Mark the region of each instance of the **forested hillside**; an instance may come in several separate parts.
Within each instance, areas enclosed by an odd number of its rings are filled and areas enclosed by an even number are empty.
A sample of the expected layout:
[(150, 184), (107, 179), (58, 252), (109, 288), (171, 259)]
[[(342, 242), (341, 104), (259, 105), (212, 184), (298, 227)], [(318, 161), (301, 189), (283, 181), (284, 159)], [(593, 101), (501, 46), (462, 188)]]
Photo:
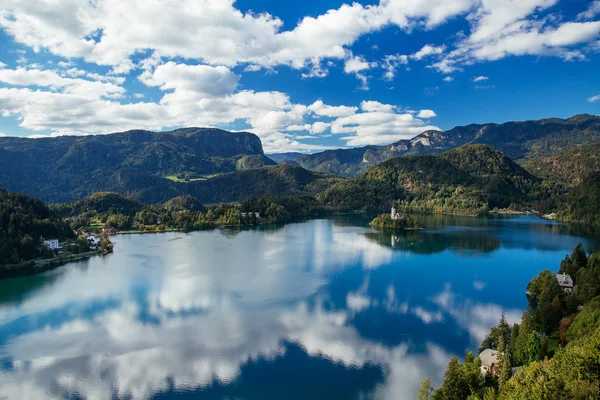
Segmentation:
[(52, 205), (53, 211), (69, 220), (71, 228), (76, 230), (96, 226), (107, 226), (122, 230), (150, 232), (169, 230), (184, 230), (213, 228), (221, 226), (248, 226), (288, 222), (321, 214), (324, 210), (320, 203), (312, 196), (298, 196), (290, 197), (272, 196), (250, 197), (240, 203), (220, 204), (205, 206), (197, 198), (188, 195), (175, 197), (160, 205), (142, 204), (125, 198), (115, 193), (98, 193), (90, 197), (76, 202)]
[(271, 165), (273, 161), (264, 156), (261, 143), (258, 137), (250, 133), (235, 133), (209, 128), (189, 128), (166, 132), (131, 131), (106, 135), (96, 135), (79, 137), (69, 136), (42, 139), (0, 138), (0, 187), (29, 194), (51, 202), (78, 200), (96, 192), (123, 188), (123, 175), (132, 174), (139, 179), (146, 179), (171, 177), (189, 179)]
[(396, 158), (385, 162), (370, 169), (361, 177), (340, 183), (320, 194), (319, 198), (326, 206), (350, 210), (381, 210), (389, 207), (396, 202), (401, 209), (429, 212), (450, 212), (475, 214), (498, 208), (514, 207), (513, 208), (527, 207), (531, 201), (530, 194), (536, 191), (539, 184), (539, 180), (496, 150), (484, 145), (469, 145), (437, 156), (426, 155)]
[(600, 142), (600, 117), (589, 115), (578, 115), (568, 119), (555, 118), (521, 122), (510, 122), (502, 124), (474, 124), (466, 126), (456, 127), (448, 131), (426, 131), (410, 140), (404, 140), (385, 146), (369, 146), (352, 149), (338, 149), (310, 155), (304, 155), (295, 159), (302, 167), (321, 172), (327, 172), (349, 177), (355, 177), (365, 172), (368, 168), (395, 157), (424, 154), (438, 154), (454, 148), (468, 144), (486, 144), (500, 151), (512, 159), (518, 161), (551, 155), (579, 144), (588, 144)]
[(174, 181), (129, 170), (121, 170), (116, 173), (105, 187), (106, 190), (122, 194), (126, 197), (144, 203), (162, 203), (174, 197), (181, 195), (191, 195), (205, 203), (230, 202), (243, 200), (248, 197), (267, 195), (285, 196), (311, 194), (315, 194), (324, 190), (343, 179), (331, 175), (309, 171), (297, 166), (281, 164), (267, 167), (252, 169), (231, 173), (218, 175), (210, 178), (187, 181)]
[(582, 145), (576, 146), (549, 156), (542, 157), (529, 160), (524, 165), (530, 172), (541, 178), (548, 180), (567, 186), (576, 186), (593, 173), (600, 172), (600, 142), (594, 144)]
[(68, 224), (63, 221), (56, 213), (52, 211), (40, 200), (23, 195), (0, 190), (0, 264), (14, 264), (44, 256), (52, 257), (52, 253), (43, 243), (43, 239), (58, 239), (62, 241), (75, 236)]
[(461, 364), (456, 356), (450, 361), (441, 387), (433, 392), (429, 379), (423, 379), (419, 396), (420, 400), (438, 399), (453, 400), (474, 399), (545, 399), (549, 400), (570, 399), (600, 399), (600, 250), (588, 257), (580, 244), (560, 265), (555, 272), (569, 274), (575, 285), (573, 293), (563, 291), (554, 272), (547, 270), (532, 279), (527, 288), (528, 306), (522, 317), (521, 323), (510, 326), (503, 317), (497, 327), (493, 327), (482, 343), (479, 350), (490, 349), (497, 352), (496, 374), (481, 375), (481, 360), (470, 352)]

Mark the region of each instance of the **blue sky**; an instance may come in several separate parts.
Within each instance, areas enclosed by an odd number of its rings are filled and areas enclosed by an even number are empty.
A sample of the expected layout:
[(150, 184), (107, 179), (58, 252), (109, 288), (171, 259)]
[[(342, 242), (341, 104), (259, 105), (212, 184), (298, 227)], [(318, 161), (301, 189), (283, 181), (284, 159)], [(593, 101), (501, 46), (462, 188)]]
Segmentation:
[(185, 126), (214, 126), (232, 130), (248, 130), (260, 136), (267, 152), (286, 151), (314, 152), (328, 148), (383, 144), (413, 137), (427, 129), (449, 129), (456, 125), (571, 116), (580, 113), (600, 114), (600, 1), (566, 0), (394, 0), (347, 2), (330, 0), (295, 2), (264, 0), (164, 0), (32, 1), (6, 0), (0, 4), (0, 135), (31, 137), (107, 133), (132, 129), (164, 130)]

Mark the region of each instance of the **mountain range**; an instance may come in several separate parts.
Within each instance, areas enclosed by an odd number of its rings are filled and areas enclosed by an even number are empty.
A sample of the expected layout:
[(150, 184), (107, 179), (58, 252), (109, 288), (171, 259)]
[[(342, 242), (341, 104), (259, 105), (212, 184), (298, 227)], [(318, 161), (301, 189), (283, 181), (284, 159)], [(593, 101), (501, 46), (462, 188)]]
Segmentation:
[[(374, 206), (370, 199), (377, 197), (381, 207), (393, 198), (434, 199), (423, 195), (424, 191), (458, 190), (467, 187), (472, 193), (457, 193), (452, 197), (463, 202), (441, 205), (431, 201), (427, 209), (479, 209), (509, 206), (512, 200), (520, 204), (531, 199), (522, 197), (524, 192), (530, 193), (541, 179), (552, 194), (564, 195), (600, 168), (597, 156), (600, 145), (587, 143), (600, 143), (600, 116), (578, 115), (573, 118), (463, 126), (446, 131), (427, 131), (414, 138), (389, 145), (335, 150), (309, 155), (290, 153), (265, 155), (259, 138), (251, 133), (234, 133), (212, 128), (187, 128), (168, 132), (132, 131), (97, 136), (69, 136), (42, 139), (0, 138), (0, 188), (25, 193), (53, 203), (75, 201), (99, 192), (112, 191), (141, 202), (158, 204), (180, 195), (191, 195), (206, 204), (237, 201), (259, 195), (317, 195), (340, 208), (360, 209)], [(353, 196), (352, 189), (361, 186), (357, 191), (363, 198)], [(393, 185), (379, 185), (388, 178)], [(361, 177), (348, 181), (340, 177)], [(349, 199), (341, 199), (343, 192)]]
[(554, 118), (521, 122), (510, 122), (502, 124), (474, 124), (456, 127), (447, 131), (426, 131), (410, 140), (402, 140), (386, 146), (367, 146), (358, 148), (330, 150), (319, 153), (294, 157), (293, 160), (304, 168), (316, 171), (325, 172), (347, 177), (359, 176), (373, 166), (390, 159), (397, 157), (424, 154), (438, 154), (466, 144), (486, 144), (497, 149), (512, 159), (521, 162), (526, 160), (550, 155), (578, 144), (586, 144), (600, 142), (600, 117), (583, 114), (566, 119)]

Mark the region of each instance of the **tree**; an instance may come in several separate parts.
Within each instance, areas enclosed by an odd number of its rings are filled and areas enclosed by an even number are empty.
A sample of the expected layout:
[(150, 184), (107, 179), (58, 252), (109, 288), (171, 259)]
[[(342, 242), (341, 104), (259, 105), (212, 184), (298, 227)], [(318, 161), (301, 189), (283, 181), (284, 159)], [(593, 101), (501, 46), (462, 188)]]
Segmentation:
[(483, 377), (481, 373), (481, 360), (477, 357), (475, 357), (471, 351), (465, 357), (464, 367), (465, 377), (471, 393), (478, 393), (484, 385), (484, 381)]
[(537, 331), (533, 331), (527, 336), (527, 340), (525, 345), (524, 354), (524, 359), (525, 363), (529, 364), (535, 361), (539, 361), (540, 357), (540, 346), (541, 348), (540, 340), (540, 336)]
[(533, 330), (533, 320), (530, 313), (526, 311), (523, 313), (521, 323), (519, 327), (518, 337), (515, 341), (515, 347), (513, 352), (513, 356), (518, 364), (522, 364), (527, 362), (526, 358), (525, 353), (526, 346), (529, 335)]
[(498, 381), (500, 390), (504, 388), (511, 376), (512, 368), (512, 358), (511, 353), (508, 348), (502, 355), (501, 365), (499, 373)]
[(421, 379), (420, 388), (418, 394), (418, 400), (430, 400), (432, 399), (433, 389), (430, 378), (425, 377)]
[(463, 400), (469, 396), (470, 392), (468, 384), (466, 381), (464, 370), (457, 357), (453, 357), (449, 363), (448, 368), (444, 376), (444, 380), (441, 388), (440, 389), (444, 399), (449, 400)]

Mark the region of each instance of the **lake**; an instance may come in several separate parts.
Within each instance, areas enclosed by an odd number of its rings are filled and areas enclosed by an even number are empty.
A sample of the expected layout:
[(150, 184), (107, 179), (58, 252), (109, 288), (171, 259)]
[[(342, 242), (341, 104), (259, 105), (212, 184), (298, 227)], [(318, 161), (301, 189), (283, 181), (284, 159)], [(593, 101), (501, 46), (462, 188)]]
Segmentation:
[(41, 275), (0, 281), (0, 398), (17, 399), (71, 398), (196, 399), (415, 399), (421, 377), (428, 376), (438, 386), (450, 357), (476, 350), (486, 333), (504, 314), (509, 322), (518, 322), (526, 304), (525, 289), (530, 279), (543, 269), (558, 270), (560, 261), (580, 242), (590, 251), (600, 243), (576, 228), (528, 216), (474, 218), (437, 215), (423, 217), (426, 230), (392, 234), (371, 230), (366, 219), (358, 217), (336, 217), (268, 228), (114, 236), (114, 254), (73, 263)]

